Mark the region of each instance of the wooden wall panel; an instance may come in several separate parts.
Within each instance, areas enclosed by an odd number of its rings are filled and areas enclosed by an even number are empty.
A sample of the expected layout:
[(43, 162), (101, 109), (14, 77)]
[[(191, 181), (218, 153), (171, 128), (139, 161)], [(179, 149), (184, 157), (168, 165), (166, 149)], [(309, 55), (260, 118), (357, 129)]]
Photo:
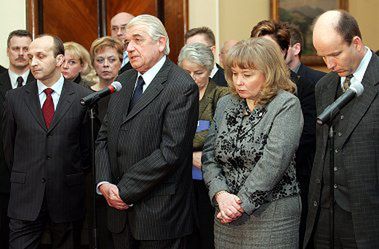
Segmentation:
[(107, 30), (107, 34), (110, 35), (110, 21), (112, 17), (116, 14), (120, 12), (127, 12), (135, 16), (142, 14), (148, 14), (152, 15), (157, 16), (158, 14), (157, 0), (136, 0), (120, 1), (108, 0), (106, 5), (107, 11), (107, 24), (108, 28)]
[(75, 0), (58, 0), (60, 1), (42, 0), (43, 15), (42, 18), (43, 28), (43, 32), (53, 34), (59, 36), (64, 42), (69, 41), (74, 41), (79, 43), (88, 49), (89, 49), (93, 40), (97, 38), (97, 29), (98, 25), (97, 18), (97, 0), (83, 0), (79, 1)]
[(34, 36), (43, 33), (50, 33), (58, 36), (64, 41), (76, 41), (89, 49), (92, 42), (96, 38), (105, 34), (110, 34), (110, 20), (116, 13), (124, 11), (134, 15), (149, 14), (156, 16), (161, 19), (167, 30), (170, 40), (170, 45), (171, 51), (169, 56), (175, 63), (181, 48), (184, 43), (184, 35), (187, 30), (188, 20), (188, 0), (120, 0), (26, 0), (27, 10), (27, 28)]

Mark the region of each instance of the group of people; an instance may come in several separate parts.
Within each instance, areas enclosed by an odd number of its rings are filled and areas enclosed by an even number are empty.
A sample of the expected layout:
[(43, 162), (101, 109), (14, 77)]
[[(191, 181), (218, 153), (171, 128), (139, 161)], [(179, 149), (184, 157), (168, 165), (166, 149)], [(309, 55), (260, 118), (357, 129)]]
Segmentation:
[[(363, 42), (357, 22), (349, 13), (340, 10), (326, 11), (314, 21), (313, 45), (331, 72), (326, 74), (307, 67), (300, 62), (303, 39), (298, 27), (269, 20), (261, 21), (253, 27), (249, 38), (241, 41), (229, 40), (220, 51), (220, 66), (215, 61), (216, 50), (214, 33), (207, 26), (188, 30), (176, 64), (169, 59), (170, 45), (166, 30), (159, 18), (149, 15), (133, 16), (122, 11), (111, 19), (111, 36), (98, 38), (93, 42), (89, 52), (78, 43), (61, 41), (58, 37), (45, 34), (34, 39), (26, 30), (16, 30), (9, 35), (7, 50), (10, 68), (0, 75), (1, 153), (0, 152), (1, 248), (39, 248), (44, 233), (48, 227), (52, 248), (80, 248), (84, 236), (92, 249), (94, 217), (97, 222), (97, 243), (99, 248), (167, 249), (203, 248), (332, 248), (379, 248), (378, 159), (379, 124), (378, 81), (379, 58)], [(80, 104), (81, 98), (107, 87), (116, 80), (122, 84), (120, 91), (99, 100), (96, 109), (96, 127), (95, 176), (91, 175), (90, 131), (87, 108)], [(353, 100), (327, 125), (316, 125), (316, 116), (345, 92), (350, 84), (362, 84), (364, 93)], [(330, 202), (330, 149), (328, 134), (328, 125), (335, 126), (334, 175), (334, 203)], [(91, 216), (92, 203), (96, 205), (97, 217)], [(329, 230), (333, 221), (333, 233)]]

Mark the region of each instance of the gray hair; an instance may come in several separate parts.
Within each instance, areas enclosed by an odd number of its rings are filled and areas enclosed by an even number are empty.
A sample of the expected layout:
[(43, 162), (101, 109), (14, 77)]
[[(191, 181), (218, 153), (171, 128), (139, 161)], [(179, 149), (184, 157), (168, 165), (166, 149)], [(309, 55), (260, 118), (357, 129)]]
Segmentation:
[(193, 44), (188, 44), (183, 47), (180, 52), (178, 59), (178, 63), (181, 67), (183, 60), (187, 60), (193, 63), (203, 66), (210, 72), (211, 72), (214, 66), (214, 56), (211, 49), (207, 46), (205, 44), (199, 43), (191, 43)]
[(161, 37), (165, 37), (166, 39), (166, 44), (164, 52), (165, 55), (168, 55), (170, 51), (169, 42), (169, 38), (164, 26), (160, 20), (156, 17), (151, 15), (144, 14), (133, 18), (127, 25), (126, 29), (136, 26), (142, 26), (146, 28), (146, 30), (145, 30), (151, 38), (155, 41), (156, 41)]

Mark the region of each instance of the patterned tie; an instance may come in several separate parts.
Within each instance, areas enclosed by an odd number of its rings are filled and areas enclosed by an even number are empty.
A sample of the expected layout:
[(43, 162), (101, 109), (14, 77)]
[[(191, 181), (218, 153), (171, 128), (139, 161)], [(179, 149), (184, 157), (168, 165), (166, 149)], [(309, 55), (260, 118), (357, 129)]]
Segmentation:
[(143, 76), (139, 76), (137, 83), (137, 85), (134, 91), (134, 92), (129, 108), (130, 111), (132, 108), (138, 101), (141, 97), (143, 93), (143, 86), (145, 83), (142, 77)]
[(353, 76), (353, 74), (346, 76), (345, 81), (343, 82), (343, 86), (342, 88), (344, 93), (350, 86), (351, 84), (351, 79)]
[(17, 79), (17, 88), (24, 86), (23, 85), (24, 80), (23, 79), (20, 75)]
[(53, 93), (53, 89), (49, 88), (46, 88), (44, 91), (46, 95), (46, 99), (42, 107), (42, 110), (45, 122), (47, 128), (49, 128), (53, 118), (54, 114), (54, 105), (53, 100), (51, 94)]

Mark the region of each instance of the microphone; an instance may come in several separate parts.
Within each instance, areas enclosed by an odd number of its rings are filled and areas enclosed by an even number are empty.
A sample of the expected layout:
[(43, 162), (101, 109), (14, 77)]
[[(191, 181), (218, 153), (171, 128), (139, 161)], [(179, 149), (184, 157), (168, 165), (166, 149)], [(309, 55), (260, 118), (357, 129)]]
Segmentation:
[(317, 118), (317, 122), (319, 125), (323, 125), (328, 122), (332, 120), (339, 113), (341, 109), (351, 101), (354, 97), (359, 96), (363, 93), (364, 88), (362, 84), (358, 83), (353, 83), (346, 91), (345, 93), (340, 96), (340, 97), (327, 107), (325, 109)]
[(100, 99), (113, 93), (116, 92), (120, 91), (122, 87), (121, 83), (117, 81), (114, 81), (113, 83), (101, 90), (97, 92), (92, 93), (89, 95), (85, 97), (80, 100), (81, 105), (86, 106), (90, 106), (94, 104)]

